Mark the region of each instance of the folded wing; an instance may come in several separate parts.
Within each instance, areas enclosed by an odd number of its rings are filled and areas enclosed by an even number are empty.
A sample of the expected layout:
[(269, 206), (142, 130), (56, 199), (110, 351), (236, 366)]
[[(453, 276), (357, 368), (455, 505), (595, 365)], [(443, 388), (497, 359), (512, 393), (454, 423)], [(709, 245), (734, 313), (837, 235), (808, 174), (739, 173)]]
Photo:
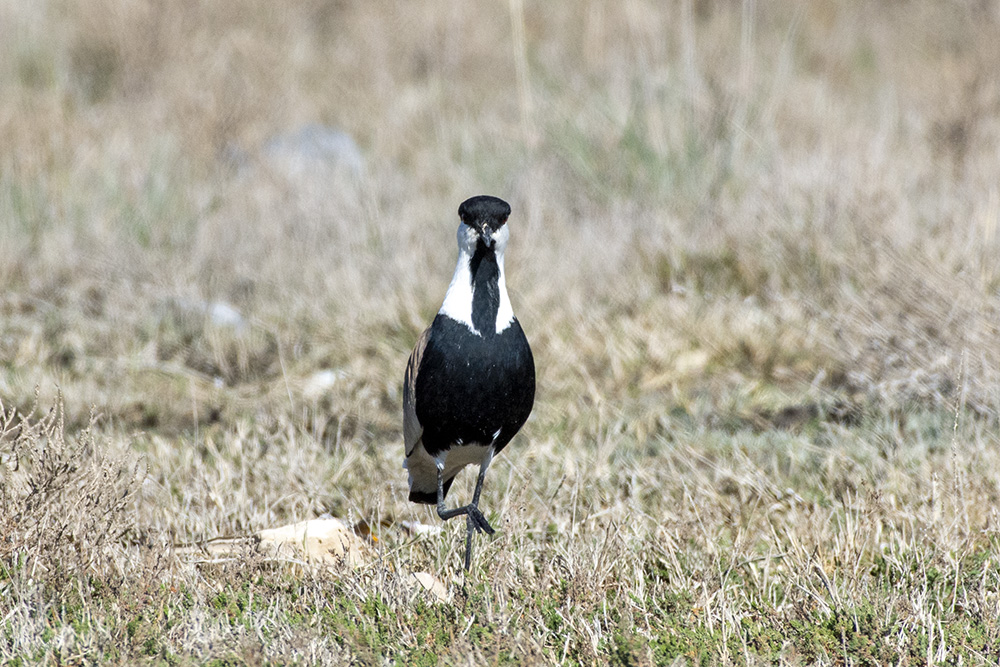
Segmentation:
[(419, 337), (408, 361), (405, 371), (403, 393), (404, 421), (403, 427), (404, 433), (405, 454), (407, 457), (411, 455), (415, 446), (420, 440), (423, 433), (423, 429), (417, 417), (416, 410), (416, 389), (417, 377), (424, 351), (426, 347), (430, 332), (429, 327)]

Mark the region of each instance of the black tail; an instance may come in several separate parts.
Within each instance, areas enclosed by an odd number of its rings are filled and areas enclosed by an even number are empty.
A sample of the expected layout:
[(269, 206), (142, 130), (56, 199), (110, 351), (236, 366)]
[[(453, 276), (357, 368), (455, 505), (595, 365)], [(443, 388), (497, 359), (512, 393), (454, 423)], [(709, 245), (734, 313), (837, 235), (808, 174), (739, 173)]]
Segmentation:
[[(411, 490), (408, 498), (410, 502), (422, 504), (433, 505), (437, 505), (437, 494), (436, 490), (432, 492), (420, 491)], [(442, 486), (443, 492), (443, 496), (445, 499), (454, 480), (454, 476), (452, 478), (444, 481)]]

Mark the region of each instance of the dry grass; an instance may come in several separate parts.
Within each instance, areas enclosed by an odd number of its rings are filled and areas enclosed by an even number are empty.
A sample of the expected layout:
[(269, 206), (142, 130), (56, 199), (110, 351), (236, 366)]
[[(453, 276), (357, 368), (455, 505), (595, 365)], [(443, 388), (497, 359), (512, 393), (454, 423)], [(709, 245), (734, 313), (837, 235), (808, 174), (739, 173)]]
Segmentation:
[[(429, 3), (146, 3), (0, 3), (0, 390), (6, 419), (0, 446), (0, 660), (16, 662), (297, 662), (725, 664), (996, 664), (1000, 644), (997, 522), (1000, 322), (1000, 85), (1000, 16), (989, 2), (921, 2)], [(483, 502), (503, 529), (481, 548), (468, 581), (459, 572), (460, 528), (449, 524), (439, 538), (409, 536), (399, 522), (437, 520), (405, 501), (399, 387), (408, 349), (438, 306), (452, 268), (454, 211), (463, 198), (481, 191), (513, 203), (509, 287), (539, 364), (539, 403), (524, 432), (490, 473)], [(172, 547), (327, 514), (378, 524), (380, 561), (354, 572), (318, 573), (276, 565), (251, 549), (239, 561), (192, 563)], [(361, 146), (361, 165), (287, 161), (274, 147), (313, 122), (343, 129)], [(411, 587), (402, 574), (417, 568), (451, 582), (454, 601), (440, 605)]]

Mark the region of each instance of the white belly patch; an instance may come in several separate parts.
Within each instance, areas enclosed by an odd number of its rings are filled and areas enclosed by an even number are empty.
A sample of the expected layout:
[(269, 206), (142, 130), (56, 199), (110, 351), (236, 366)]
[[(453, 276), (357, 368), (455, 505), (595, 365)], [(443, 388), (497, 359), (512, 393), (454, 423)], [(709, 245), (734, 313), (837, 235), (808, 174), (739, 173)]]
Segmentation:
[[(417, 442), (410, 456), (404, 460), (403, 467), (408, 470), (410, 492), (415, 491), (429, 493), (436, 493), (437, 485), (437, 470), (438, 460), (427, 453), (423, 446), (422, 442)], [(471, 445), (454, 446), (446, 452), (442, 452), (439, 456), (443, 465), (442, 478), (446, 481), (453, 477), (465, 467), (471, 464), (482, 464), (490, 448), (488, 446), (471, 444)]]

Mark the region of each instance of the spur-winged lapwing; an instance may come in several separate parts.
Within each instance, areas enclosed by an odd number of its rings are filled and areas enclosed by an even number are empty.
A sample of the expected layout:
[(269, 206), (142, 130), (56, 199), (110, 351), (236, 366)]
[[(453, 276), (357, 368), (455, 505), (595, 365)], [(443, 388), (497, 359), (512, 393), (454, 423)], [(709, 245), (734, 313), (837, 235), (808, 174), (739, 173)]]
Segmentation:
[[(405, 467), (409, 473), (409, 501), (437, 506), (437, 514), (445, 520), (462, 515), (467, 516), (466, 571), (470, 568), (473, 532), (495, 533), (478, 506), (484, 478), (493, 457), (507, 445), (529, 416), (534, 402), (535, 372), (531, 349), (510, 304), (505, 282), (504, 255), (509, 236), (507, 222), (511, 209), (505, 201), (491, 196), (477, 196), (464, 201), (458, 209), (460, 220), (457, 235), (459, 254), (457, 265), (442, 306), (432, 324), (419, 338), (407, 364), (404, 381), (404, 415)], [(457, 473), (469, 464), (481, 466), (471, 504), (448, 510), (443, 503)]]

